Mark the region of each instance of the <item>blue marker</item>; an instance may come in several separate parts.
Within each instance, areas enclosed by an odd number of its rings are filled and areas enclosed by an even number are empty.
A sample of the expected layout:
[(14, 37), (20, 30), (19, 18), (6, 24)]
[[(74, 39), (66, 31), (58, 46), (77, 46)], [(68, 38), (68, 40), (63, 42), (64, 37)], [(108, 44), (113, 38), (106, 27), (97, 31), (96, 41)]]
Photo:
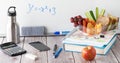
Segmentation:
[(53, 33), (56, 35), (66, 35), (71, 31), (57, 31)]
[(55, 58), (57, 58), (61, 52), (62, 50), (62, 48), (60, 48), (55, 52), (54, 57)]

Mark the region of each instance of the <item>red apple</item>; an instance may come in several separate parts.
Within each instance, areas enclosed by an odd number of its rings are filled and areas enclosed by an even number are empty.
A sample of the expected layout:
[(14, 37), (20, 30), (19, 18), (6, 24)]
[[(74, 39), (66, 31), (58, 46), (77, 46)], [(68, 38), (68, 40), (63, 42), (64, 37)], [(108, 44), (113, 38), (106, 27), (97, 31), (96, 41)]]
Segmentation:
[(94, 59), (96, 55), (96, 51), (94, 47), (92, 46), (85, 46), (87, 47), (83, 48), (82, 52), (82, 56), (85, 60), (90, 61)]

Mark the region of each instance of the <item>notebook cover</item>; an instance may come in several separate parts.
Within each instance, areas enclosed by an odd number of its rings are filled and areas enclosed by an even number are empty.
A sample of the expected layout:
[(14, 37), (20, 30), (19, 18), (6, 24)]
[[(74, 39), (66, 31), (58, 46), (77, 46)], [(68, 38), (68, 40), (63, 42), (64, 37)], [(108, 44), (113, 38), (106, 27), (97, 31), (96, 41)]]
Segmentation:
[(28, 43), (35, 48), (40, 51), (46, 51), (50, 50), (50, 48), (41, 42), (37, 41), (35, 42)]

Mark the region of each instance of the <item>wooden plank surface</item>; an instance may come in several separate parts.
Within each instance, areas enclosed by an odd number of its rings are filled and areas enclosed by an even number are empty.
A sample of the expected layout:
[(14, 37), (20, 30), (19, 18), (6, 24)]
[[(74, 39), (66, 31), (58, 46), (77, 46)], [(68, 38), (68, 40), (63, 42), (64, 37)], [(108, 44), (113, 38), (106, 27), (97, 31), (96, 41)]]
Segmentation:
[(119, 63), (120, 63), (120, 35), (118, 35), (118, 37), (116, 38), (118, 38), (116, 43), (115, 44), (112, 48), (113, 53), (117, 59)]
[(59, 37), (57, 36), (55, 37), (47, 37), (47, 44), (51, 49), (52, 50), (48, 51), (48, 63), (74, 63), (74, 59), (72, 53), (70, 52), (66, 52), (62, 50), (62, 51), (57, 58), (54, 58), (53, 51), (54, 45), (57, 44), (59, 46), (57, 47), (62, 47), (62, 41), (63, 37)]
[(116, 58), (112, 52), (111, 50), (107, 53), (109, 54), (103, 55), (97, 55), (95, 59), (96, 61), (96, 63), (104, 63), (102, 62), (109, 63), (118, 63), (117, 59)]
[[(21, 57), (21, 55), (13, 57), (9, 56), (5, 54), (0, 50), (0, 63), (20, 63)], [(1, 43), (6, 43), (6, 38), (4, 38)], [(19, 45), (21, 48), (23, 44), (21, 43)], [(21, 41), (22, 43), (22, 38)]]
[[(21, 63), (47, 63), (47, 52), (45, 51), (46, 52), (41, 52), (30, 45), (27, 43), (38, 41), (42, 42), (42, 43), (46, 44), (46, 38), (44, 37), (34, 37), (36, 38), (32, 37), (25, 37), (24, 46), (23, 48), (28, 51), (27, 52), (27, 53), (22, 56)], [(24, 56), (27, 54), (31, 54), (37, 56), (39, 58), (37, 60), (33, 60), (27, 57)]]
[(81, 55), (81, 53), (73, 53), (74, 55), (75, 63), (95, 63), (95, 60), (89, 61), (84, 60)]
[(91, 61), (87, 61), (85, 60), (81, 57), (81, 53), (72, 53), (74, 54), (75, 62), (77, 63), (81, 62), (79, 63), (104, 63), (102, 62), (109, 63), (117, 63), (118, 62), (113, 54), (111, 50), (110, 51), (107, 55), (96, 55), (95, 59)]
[[(67, 52), (66, 53), (63, 49), (62, 51), (58, 57), (59, 58), (54, 58), (53, 52), (53, 48), (56, 43), (59, 47), (62, 47), (62, 38), (63, 40), (64, 36), (54, 36), (52, 37), (21, 37), (21, 43), (19, 44), (18, 45), (28, 51), (26, 52), (28, 53), (19, 56), (13, 57), (11, 57), (5, 54), (0, 50), (0, 63), (120, 63), (120, 45), (119, 47), (120, 43), (120, 39), (119, 40), (117, 38), (117, 41), (110, 51), (109, 51), (107, 55), (97, 55), (93, 61), (88, 61), (84, 60), (81, 56), (81, 53)], [(51, 50), (42, 52), (39, 51), (27, 43), (33, 42), (35, 41), (39, 41), (43, 43), (49, 47), (50, 47)], [(35, 55), (39, 58), (36, 60), (29, 59), (29, 58), (24, 56), (29, 53)], [(0, 44), (3, 43), (7, 42), (6, 41), (6, 38), (2, 39), (4, 38), (0, 38)], [(120, 38), (120, 35), (119, 37)]]

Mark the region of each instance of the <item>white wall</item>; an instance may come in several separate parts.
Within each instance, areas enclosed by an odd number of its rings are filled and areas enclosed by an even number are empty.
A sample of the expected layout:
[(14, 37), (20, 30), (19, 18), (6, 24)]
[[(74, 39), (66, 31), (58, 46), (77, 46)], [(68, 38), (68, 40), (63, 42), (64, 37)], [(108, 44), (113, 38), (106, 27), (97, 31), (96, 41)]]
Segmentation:
[[(6, 26), (8, 21), (10, 21), (9, 17), (7, 15), (7, 10), (9, 6), (15, 5), (17, 8), (16, 7), (17, 13), (17, 22), (19, 23), (20, 27), (25, 26), (46, 26), (48, 30), (48, 32), (53, 32), (59, 30), (69, 30), (73, 29), (73, 25), (74, 24), (70, 23), (70, 17), (72, 17), (78, 15), (83, 15), (81, 16), (85, 17), (85, 12), (91, 10), (95, 10), (96, 7), (99, 7), (99, 9), (105, 8), (106, 10), (106, 14), (108, 13), (112, 13), (110, 14), (120, 17), (120, 12), (119, 14), (120, 8), (119, 9), (120, 3), (119, 5), (120, 1), (120, 0), (1, 0), (0, 3), (0, 34), (6, 34)], [(51, 8), (51, 12), (50, 10)]]

